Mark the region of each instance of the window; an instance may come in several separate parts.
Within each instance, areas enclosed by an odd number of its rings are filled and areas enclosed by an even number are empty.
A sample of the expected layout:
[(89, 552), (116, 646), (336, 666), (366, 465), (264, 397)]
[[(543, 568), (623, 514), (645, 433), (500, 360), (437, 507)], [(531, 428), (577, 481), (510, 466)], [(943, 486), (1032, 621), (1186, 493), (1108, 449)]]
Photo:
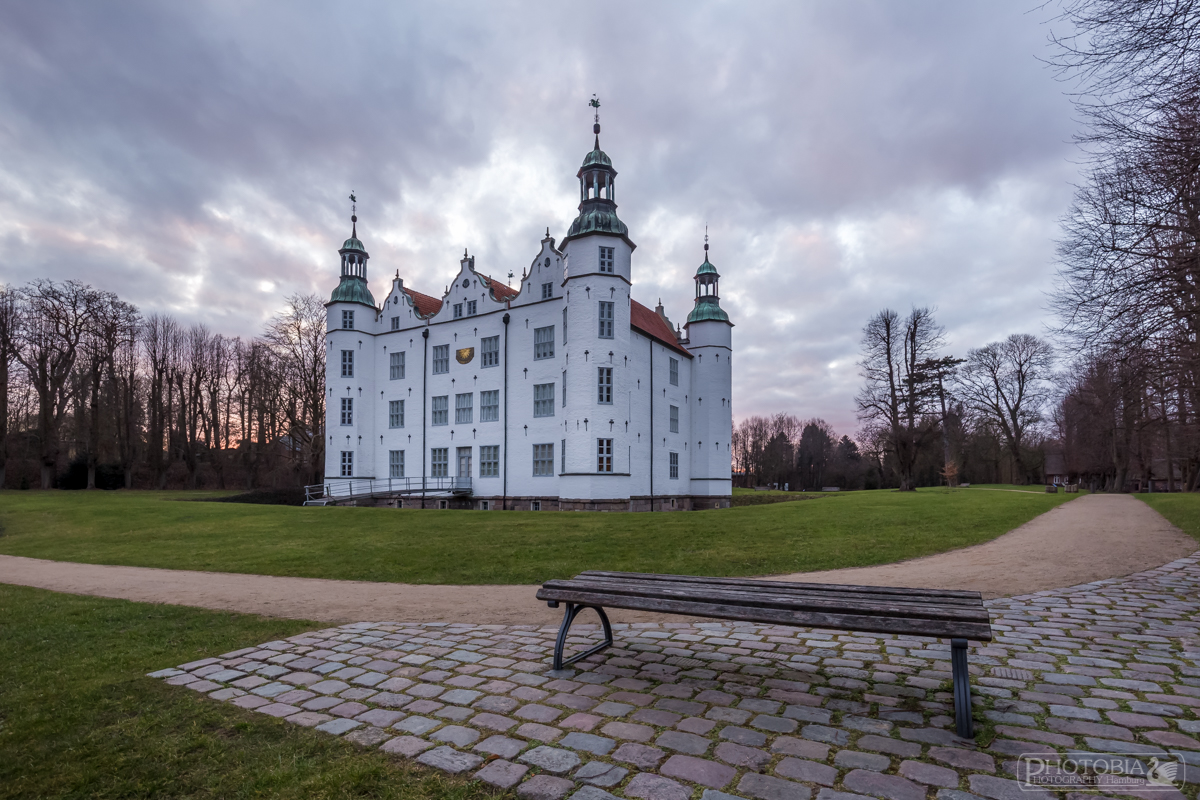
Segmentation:
[(400, 316), (394, 316), (390, 318), (391, 330), (399, 330), (400, 326)]
[(480, 422), (493, 422), (499, 420), (499, 390), (493, 390), (480, 392)]
[(679, 386), (679, 362), (677, 358), (669, 357), (670, 381), (670, 385)]
[(563, 344), (565, 345), (567, 342), (567, 309), (568, 308), (564, 307), (562, 312), (563, 322)]
[(567, 373), (565, 369), (562, 373), (562, 405), (565, 409), (567, 396), (566, 390), (567, 388)]
[(598, 403), (603, 404), (612, 404), (613, 400), (613, 368), (609, 367), (600, 367), (598, 370)]
[(353, 398), (341, 398), (341, 425), (353, 425)]
[(679, 433), (679, 408), (674, 405), (669, 406), (670, 416), (670, 432), (675, 433)]
[(472, 300), (467, 302), (467, 312), (468, 316), (477, 314), (477, 301)]
[(499, 365), (499, 336), (486, 337), (481, 340), (481, 347), (480, 349), (481, 359), (480, 363), (481, 367), (494, 367)]
[(435, 426), (444, 425), (448, 425), (448, 396), (437, 396), (432, 398), (432, 411), (431, 424)]
[(404, 478), (404, 450), (391, 450), (389, 453), (389, 478)]
[(438, 345), (433, 347), (433, 363), (432, 374), (444, 374), (449, 372), (449, 345)]
[(536, 328), (534, 332), (535, 336), (535, 341), (534, 356), (535, 360), (549, 359), (554, 357), (554, 330), (552, 325), (547, 327)]
[(389, 428), (404, 428), (404, 400), (393, 400), (389, 402)]
[(679, 460), (677, 452), (669, 452), (669, 475), (670, 479), (679, 479)]
[(431, 477), (448, 477), (448, 448), (431, 448)]
[(490, 503), (492, 501), (486, 500), (480, 501), (479, 510), (487, 511), (491, 510)]
[(341, 469), (340, 473), (341, 477), (353, 477), (353, 469), (354, 453), (351, 451), (341, 451), (341, 461), (340, 463)]
[(599, 249), (599, 266), (600, 272), (609, 273), (614, 273), (614, 248), (601, 246)]
[(535, 444), (533, 447), (533, 476), (553, 476), (553, 444)]
[(389, 380), (400, 380), (405, 378), (405, 352), (401, 351), (399, 352), (393, 352), (389, 354), (390, 363), (389, 364)]
[(534, 385), (534, 417), (550, 417), (554, 416), (554, 391), (555, 387), (553, 383), (547, 384)]
[(453, 316), (455, 319), (463, 317), (463, 303), (458, 303), (453, 305)]
[(553, 294), (553, 283), (543, 283), (541, 286), (541, 299), (548, 299), (552, 298)]
[(499, 477), (499, 446), (480, 446), (480, 453), (479, 477), (483, 478), (488, 477)]
[(456, 424), (470, 424), (473, 420), (473, 393), (456, 394), (456, 404), (455, 409), (456, 413), (455, 420)]
[(532, 500), (531, 503), (531, 511), (541, 511), (541, 500)]
[(354, 350), (341, 350), (341, 377), (353, 377), (354, 373)]
[(597, 465), (597, 471), (600, 473), (613, 473), (613, 440), (610, 438), (602, 438), (597, 440), (598, 444), (597, 453), (598, 458)]
[(599, 327), (598, 334), (599, 338), (603, 338), (610, 339), (614, 338), (614, 303), (609, 301), (599, 301)]
[(566, 469), (565, 455), (566, 445), (566, 440), (565, 438), (561, 440), (560, 455), (560, 472), (565, 473)]
[(342, 310), (342, 329), (354, 329), (354, 310)]
[(470, 478), (472, 474), (471, 458), (472, 454), (472, 447), (459, 447), (456, 452), (457, 460), (457, 477), (462, 478)]

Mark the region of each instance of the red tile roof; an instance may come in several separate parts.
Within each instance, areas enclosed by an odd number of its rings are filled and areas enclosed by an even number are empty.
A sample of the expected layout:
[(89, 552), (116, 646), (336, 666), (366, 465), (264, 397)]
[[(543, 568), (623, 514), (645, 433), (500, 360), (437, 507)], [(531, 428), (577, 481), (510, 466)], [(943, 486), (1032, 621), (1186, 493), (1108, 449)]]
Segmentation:
[(419, 314), (424, 317), (430, 317), (442, 308), (442, 301), (430, 296), (422, 294), (406, 287), (403, 291), (408, 294)]
[(502, 301), (508, 300), (517, 297), (521, 291), (512, 288), (487, 276), (480, 275), (480, 277), (491, 290), (492, 294), (497, 300)]
[(678, 344), (678, 340), (675, 334), (656, 312), (635, 301), (631, 301), (631, 326), (643, 334), (647, 335), (688, 358), (694, 357), (688, 351)]

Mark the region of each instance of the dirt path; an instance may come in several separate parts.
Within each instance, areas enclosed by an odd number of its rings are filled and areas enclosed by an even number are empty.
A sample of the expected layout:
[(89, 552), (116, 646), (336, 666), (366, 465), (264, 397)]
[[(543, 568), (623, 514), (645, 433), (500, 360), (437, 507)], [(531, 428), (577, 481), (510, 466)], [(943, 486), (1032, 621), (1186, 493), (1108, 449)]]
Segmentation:
[[(461, 586), (393, 584), (80, 564), (0, 555), (0, 582), (71, 593), (334, 622), (371, 620), (471, 622), (478, 624), (544, 624), (558, 621), (561, 614), (534, 600), (535, 586)], [(1130, 496), (1089, 495), (1061, 506), (986, 544), (890, 565), (781, 576), (781, 580), (974, 589), (989, 597), (1030, 592), (1125, 575), (1156, 566), (1197, 551), (1197, 543), (1147, 506)], [(613, 621), (632, 622), (665, 619), (659, 615), (613, 610)]]

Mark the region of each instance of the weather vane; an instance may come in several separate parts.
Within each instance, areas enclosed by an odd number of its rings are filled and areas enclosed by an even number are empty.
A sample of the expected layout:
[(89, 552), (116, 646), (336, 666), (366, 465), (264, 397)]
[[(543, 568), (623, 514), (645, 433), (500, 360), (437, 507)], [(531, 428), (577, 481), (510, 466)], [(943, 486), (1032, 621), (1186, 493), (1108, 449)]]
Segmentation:
[(599, 116), (600, 101), (594, 92), (592, 98), (588, 104), (595, 109), (594, 122), (594, 133), (598, 135), (600, 131)]
[(707, 258), (707, 253), (709, 249), (709, 245), (708, 243), (709, 239), (708, 230), (707, 224), (705, 228), (704, 245), (704, 250)]
[(356, 213), (356, 199), (355, 194), (352, 189), (351, 195), (350, 193), (349, 198), (352, 202), (352, 215)]

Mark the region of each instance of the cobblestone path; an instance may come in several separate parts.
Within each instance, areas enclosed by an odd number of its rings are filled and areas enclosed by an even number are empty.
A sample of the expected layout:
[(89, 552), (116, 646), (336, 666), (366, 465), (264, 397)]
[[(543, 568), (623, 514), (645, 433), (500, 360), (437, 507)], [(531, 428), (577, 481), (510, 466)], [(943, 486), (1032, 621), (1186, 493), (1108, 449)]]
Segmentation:
[[(615, 625), (616, 645), (573, 670), (550, 671), (554, 627), (450, 624), (357, 623), (321, 630), (150, 673), (207, 696), (507, 789), (521, 798), (595, 800), (607, 798), (809, 800), (975, 800), (1047, 800), (1045, 790), (1021, 791), (1016, 779), (1018, 754), (1125, 753), (1144, 766), (1152, 755), (1179, 762), (1178, 788), (1132, 787), (1110, 794), (1167, 800), (1195, 797), (1200, 773), (1200, 554), (1125, 578), (989, 601), (996, 640), (970, 649), (978, 733), (976, 743), (954, 735), (948, 641), (723, 622)], [(571, 644), (585, 647), (599, 631), (583, 627)], [(1070, 800), (1098, 795), (1062, 793)]]

